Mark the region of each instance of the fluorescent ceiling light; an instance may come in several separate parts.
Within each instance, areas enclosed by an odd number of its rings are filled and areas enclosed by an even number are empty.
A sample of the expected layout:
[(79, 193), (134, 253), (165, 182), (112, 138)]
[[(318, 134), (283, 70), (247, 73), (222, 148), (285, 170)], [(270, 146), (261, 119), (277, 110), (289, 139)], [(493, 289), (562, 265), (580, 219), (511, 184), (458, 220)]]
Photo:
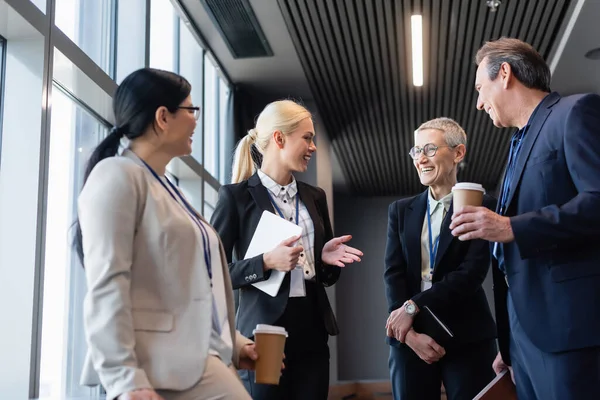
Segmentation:
[(423, 86), (423, 44), (422, 21), (422, 15), (411, 15), (412, 55), (413, 82), (414, 86)]

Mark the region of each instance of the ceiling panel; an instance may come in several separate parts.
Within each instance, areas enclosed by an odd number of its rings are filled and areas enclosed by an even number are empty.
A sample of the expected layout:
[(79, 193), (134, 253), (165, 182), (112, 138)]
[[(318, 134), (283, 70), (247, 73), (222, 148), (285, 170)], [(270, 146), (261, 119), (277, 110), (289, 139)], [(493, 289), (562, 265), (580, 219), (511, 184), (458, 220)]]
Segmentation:
[[(473, 87), (476, 68), (472, 60), (478, 48), (486, 41), (505, 36), (517, 37), (530, 43), (547, 59), (572, 0), (504, 0), (495, 12), (491, 12), (483, 0), (277, 0), (306, 74), (322, 119), (351, 190), (361, 195), (411, 195), (422, 189), (408, 153), (413, 141), (413, 132), (421, 123), (433, 118), (443, 116), (455, 119), (464, 127), (468, 137), (468, 153), (459, 173), (459, 180), (479, 182), (489, 189), (494, 189), (502, 173), (512, 130), (495, 128), (487, 115), (475, 109), (476, 93)], [(412, 84), (410, 18), (414, 14), (423, 14), (424, 56), (424, 86), (415, 88)]]

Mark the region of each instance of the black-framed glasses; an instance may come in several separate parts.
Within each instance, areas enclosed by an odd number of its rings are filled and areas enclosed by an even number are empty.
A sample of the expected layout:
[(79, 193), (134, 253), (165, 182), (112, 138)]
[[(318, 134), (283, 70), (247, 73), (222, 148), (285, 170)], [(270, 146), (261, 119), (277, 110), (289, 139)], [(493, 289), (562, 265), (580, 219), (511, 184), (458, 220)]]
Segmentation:
[(195, 120), (198, 120), (201, 114), (201, 107), (197, 106), (179, 106), (176, 108), (180, 109), (184, 109), (189, 110), (194, 112), (194, 116)]
[(438, 146), (432, 143), (426, 143), (423, 147), (415, 146), (410, 149), (409, 154), (415, 160), (419, 158), (422, 152), (426, 157), (434, 157), (438, 149), (444, 147), (453, 148), (457, 146)]

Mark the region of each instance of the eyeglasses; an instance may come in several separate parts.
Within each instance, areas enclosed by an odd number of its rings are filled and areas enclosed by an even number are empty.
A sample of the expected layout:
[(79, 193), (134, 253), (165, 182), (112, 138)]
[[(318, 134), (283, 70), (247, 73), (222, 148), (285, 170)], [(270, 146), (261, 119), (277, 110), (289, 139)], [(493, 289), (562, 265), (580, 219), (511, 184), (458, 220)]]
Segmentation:
[(434, 157), (438, 149), (444, 147), (453, 148), (457, 146), (437, 146), (432, 143), (427, 143), (423, 147), (415, 146), (410, 149), (409, 154), (415, 160), (419, 158), (422, 152), (426, 157)]
[(193, 109), (195, 121), (196, 120), (198, 120), (201, 114), (201, 108), (198, 106), (179, 106), (178, 109), (184, 109), (192, 111)]

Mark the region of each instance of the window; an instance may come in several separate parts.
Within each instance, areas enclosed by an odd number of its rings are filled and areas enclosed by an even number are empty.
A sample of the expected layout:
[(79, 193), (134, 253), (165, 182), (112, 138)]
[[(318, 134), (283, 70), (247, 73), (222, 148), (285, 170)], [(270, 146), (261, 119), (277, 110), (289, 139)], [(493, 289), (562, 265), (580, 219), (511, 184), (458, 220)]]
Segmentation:
[(216, 206), (218, 198), (218, 191), (212, 186), (208, 182), (204, 182), (204, 204), (203, 215), (205, 219), (210, 220)]
[[(119, 82), (130, 73), (147, 65), (180, 73), (191, 83), (193, 104), (203, 107), (203, 114), (195, 135), (192, 156), (176, 158), (170, 165), (171, 179), (176, 182), (195, 208), (210, 219), (217, 201), (217, 190), (225, 178), (232, 146), (231, 118), (232, 92), (220, 75), (214, 59), (207, 56), (186, 18), (180, 18), (171, 0), (0, 0), (1, 15), (9, 24), (0, 24), (0, 230), (0, 265), (19, 268), (0, 268), (0, 282), (11, 282), (0, 291), (3, 316), (11, 322), (11, 329), (0, 330), (0, 353), (12, 362), (0, 364), (0, 398), (97, 398), (102, 389), (79, 386), (79, 380), (87, 349), (83, 327), (83, 301), (86, 291), (85, 273), (71, 247), (72, 224), (76, 217), (76, 201), (82, 185), (84, 167), (92, 150), (105, 135), (114, 120), (111, 97)], [(55, 9), (54, 22), (46, 12), (46, 7)], [(14, 188), (19, 188), (19, 196), (14, 196)], [(19, 4), (18, 11), (10, 4)]]
[(1, 161), (2, 149), (2, 130), (3, 100), (4, 92), (3, 88), (4, 84), (4, 74), (5, 68), (4, 64), (5, 56), (5, 43), (4, 39), (0, 36), (0, 159)]
[(145, 66), (146, 38), (146, 0), (127, 0), (125, 1), (117, 1), (117, 29), (116, 60), (116, 80), (118, 84), (129, 74), (134, 71)]
[(31, 0), (34, 4), (35, 5), (44, 13), (46, 12), (46, 0)]
[(107, 133), (107, 128), (55, 86), (52, 94), (53, 100), (49, 160), (45, 246), (42, 336), (40, 377), (40, 397), (50, 397), (75, 396), (84, 394), (87, 389), (79, 387), (78, 380), (85, 351), (85, 344), (82, 327), (82, 305), (85, 282), (81, 266), (70, 246), (70, 227), (76, 217), (76, 200), (83, 182), (83, 173), (85, 164), (94, 147)]
[[(193, 36), (188, 26), (181, 20), (179, 20), (180, 41), (179, 42), (179, 73), (187, 79), (192, 84), (192, 92), (191, 94), (192, 100), (195, 105), (203, 107), (203, 91), (204, 87), (203, 76), (203, 50)], [(198, 162), (202, 162), (202, 125), (199, 120), (194, 136), (194, 140), (192, 146), (192, 154)]]
[(225, 81), (219, 78), (219, 120), (218, 149), (219, 172), (216, 176), (222, 184), (230, 179), (230, 166), (232, 159), (231, 151), (226, 150), (233, 145), (233, 133), (231, 124), (232, 106), (230, 94), (230, 90)]
[(151, 0), (150, 21), (150, 67), (176, 72), (177, 70), (175, 53), (177, 48), (176, 44), (179, 28), (178, 19), (173, 6), (169, 0)]
[(113, 0), (97, 0), (93, 1), (75, 0), (56, 0), (55, 17), (57, 27), (85, 52), (88, 56), (110, 76), (114, 76), (113, 65), (113, 48), (114, 14), (115, 4)]
[(219, 98), (217, 73), (215, 67), (207, 55), (205, 55), (204, 104), (204, 167), (208, 173), (214, 176), (218, 176), (218, 144), (219, 116)]

